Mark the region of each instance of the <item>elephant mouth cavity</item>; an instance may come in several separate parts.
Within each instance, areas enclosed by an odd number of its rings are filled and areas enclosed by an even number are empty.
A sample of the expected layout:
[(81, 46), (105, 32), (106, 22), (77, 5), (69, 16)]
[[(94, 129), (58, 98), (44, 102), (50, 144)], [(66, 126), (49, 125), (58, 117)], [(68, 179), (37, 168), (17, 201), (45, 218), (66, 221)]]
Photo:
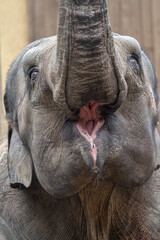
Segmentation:
[(77, 127), (81, 135), (90, 143), (91, 149), (91, 154), (93, 159), (94, 165), (94, 169), (96, 169), (97, 152), (97, 148), (95, 143), (96, 135), (97, 131), (103, 126), (105, 121), (98, 111), (98, 106), (103, 105), (99, 103), (93, 102), (89, 102), (87, 105), (83, 106), (80, 110), (79, 119), (76, 124)]

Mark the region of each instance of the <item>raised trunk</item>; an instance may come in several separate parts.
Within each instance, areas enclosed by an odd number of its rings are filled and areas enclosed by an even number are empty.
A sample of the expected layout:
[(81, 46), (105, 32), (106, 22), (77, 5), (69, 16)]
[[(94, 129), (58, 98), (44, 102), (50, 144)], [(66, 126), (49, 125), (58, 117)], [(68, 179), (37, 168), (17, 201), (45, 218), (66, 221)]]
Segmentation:
[(58, 37), (57, 50), (56, 54), (57, 54), (58, 73), (57, 78), (57, 91), (56, 96), (58, 101), (61, 101), (64, 96), (69, 108), (74, 111), (91, 101), (102, 103), (115, 107), (121, 100), (122, 92), (126, 87), (118, 66), (118, 60), (115, 51), (113, 37), (108, 17), (107, 4), (105, 0), (60, 0), (59, 11)]

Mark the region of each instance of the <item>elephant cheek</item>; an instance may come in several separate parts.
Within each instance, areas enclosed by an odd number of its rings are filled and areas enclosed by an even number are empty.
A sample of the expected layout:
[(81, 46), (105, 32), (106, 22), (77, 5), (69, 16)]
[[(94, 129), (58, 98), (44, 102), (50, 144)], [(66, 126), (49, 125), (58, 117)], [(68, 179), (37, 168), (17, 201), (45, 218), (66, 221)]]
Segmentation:
[[(35, 169), (37, 177), (40, 183), (45, 190), (54, 197), (57, 198), (63, 198), (71, 196), (75, 194), (85, 187), (85, 186), (91, 182), (91, 178), (89, 170), (85, 164), (81, 160), (81, 156), (74, 156), (70, 157), (65, 154), (65, 156), (62, 155), (57, 152), (59, 152), (63, 151), (59, 149), (59, 151), (54, 151), (54, 154), (47, 154), (48, 158), (44, 156), (42, 160), (41, 158), (41, 164), (39, 161), (39, 157), (38, 159), (35, 163)], [(59, 157), (57, 156), (60, 155)]]
[[(104, 175), (106, 180), (109, 180), (118, 184), (119, 185), (127, 187), (134, 187), (138, 185), (142, 184), (148, 180), (152, 174), (154, 170), (156, 161), (156, 155), (155, 157), (153, 153), (156, 151), (151, 150), (149, 146), (148, 148), (148, 152), (146, 149), (145, 155), (144, 157), (144, 152), (139, 151), (137, 150), (132, 156), (127, 152), (125, 152), (118, 157), (119, 158), (110, 159), (107, 163), (105, 167), (105, 171)], [(141, 161), (144, 160), (145, 157), (145, 161)]]

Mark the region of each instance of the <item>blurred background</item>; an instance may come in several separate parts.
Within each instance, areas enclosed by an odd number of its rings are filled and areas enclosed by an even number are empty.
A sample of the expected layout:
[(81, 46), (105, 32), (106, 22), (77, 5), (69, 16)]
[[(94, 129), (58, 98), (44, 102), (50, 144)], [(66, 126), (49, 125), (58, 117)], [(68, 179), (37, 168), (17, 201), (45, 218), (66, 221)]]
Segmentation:
[[(7, 130), (7, 126), (5, 118), (3, 103), (3, 98), (7, 73), (11, 64), (26, 45), (35, 40), (52, 35), (56, 35), (58, 8), (58, 0), (0, 0), (0, 137), (6, 134)], [(159, 14), (160, 6), (160, 0), (108, 0), (110, 18), (113, 31), (125, 35), (129, 35), (136, 38), (140, 43), (144, 50), (147, 52), (155, 67), (158, 79), (160, 80), (160, 12)]]

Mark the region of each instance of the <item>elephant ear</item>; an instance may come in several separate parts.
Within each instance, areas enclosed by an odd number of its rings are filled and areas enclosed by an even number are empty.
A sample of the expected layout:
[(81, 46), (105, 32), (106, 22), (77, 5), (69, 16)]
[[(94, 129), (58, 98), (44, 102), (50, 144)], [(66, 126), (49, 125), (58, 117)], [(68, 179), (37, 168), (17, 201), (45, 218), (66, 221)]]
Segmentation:
[(9, 178), (10, 176), (11, 187), (22, 187), (24, 186), (28, 188), (31, 184), (32, 178), (32, 171), (33, 167), (31, 157), (29, 153), (25, 147), (20, 137), (17, 128), (18, 128), (17, 119), (16, 115), (17, 116), (15, 104), (16, 100), (15, 99), (11, 101), (13, 103), (10, 103), (10, 99), (12, 96), (9, 98), (7, 89), (7, 85), (6, 88), (6, 92), (4, 96), (4, 104), (6, 112), (6, 116), (8, 120), (9, 125), (8, 136), (8, 154), (7, 158), (8, 162)]
[(11, 187), (20, 187), (24, 186), (27, 188), (31, 185), (32, 177), (32, 170), (33, 166), (32, 165), (32, 161), (30, 156), (24, 145), (21, 140), (18, 131), (15, 129), (10, 129), (8, 135), (9, 140), (8, 155), (8, 164), (9, 174), (11, 185)]
[(159, 170), (160, 168), (160, 136), (158, 130), (157, 131), (155, 135), (155, 141), (156, 139), (155, 143), (156, 141), (157, 151), (157, 160), (155, 168), (155, 170)]

